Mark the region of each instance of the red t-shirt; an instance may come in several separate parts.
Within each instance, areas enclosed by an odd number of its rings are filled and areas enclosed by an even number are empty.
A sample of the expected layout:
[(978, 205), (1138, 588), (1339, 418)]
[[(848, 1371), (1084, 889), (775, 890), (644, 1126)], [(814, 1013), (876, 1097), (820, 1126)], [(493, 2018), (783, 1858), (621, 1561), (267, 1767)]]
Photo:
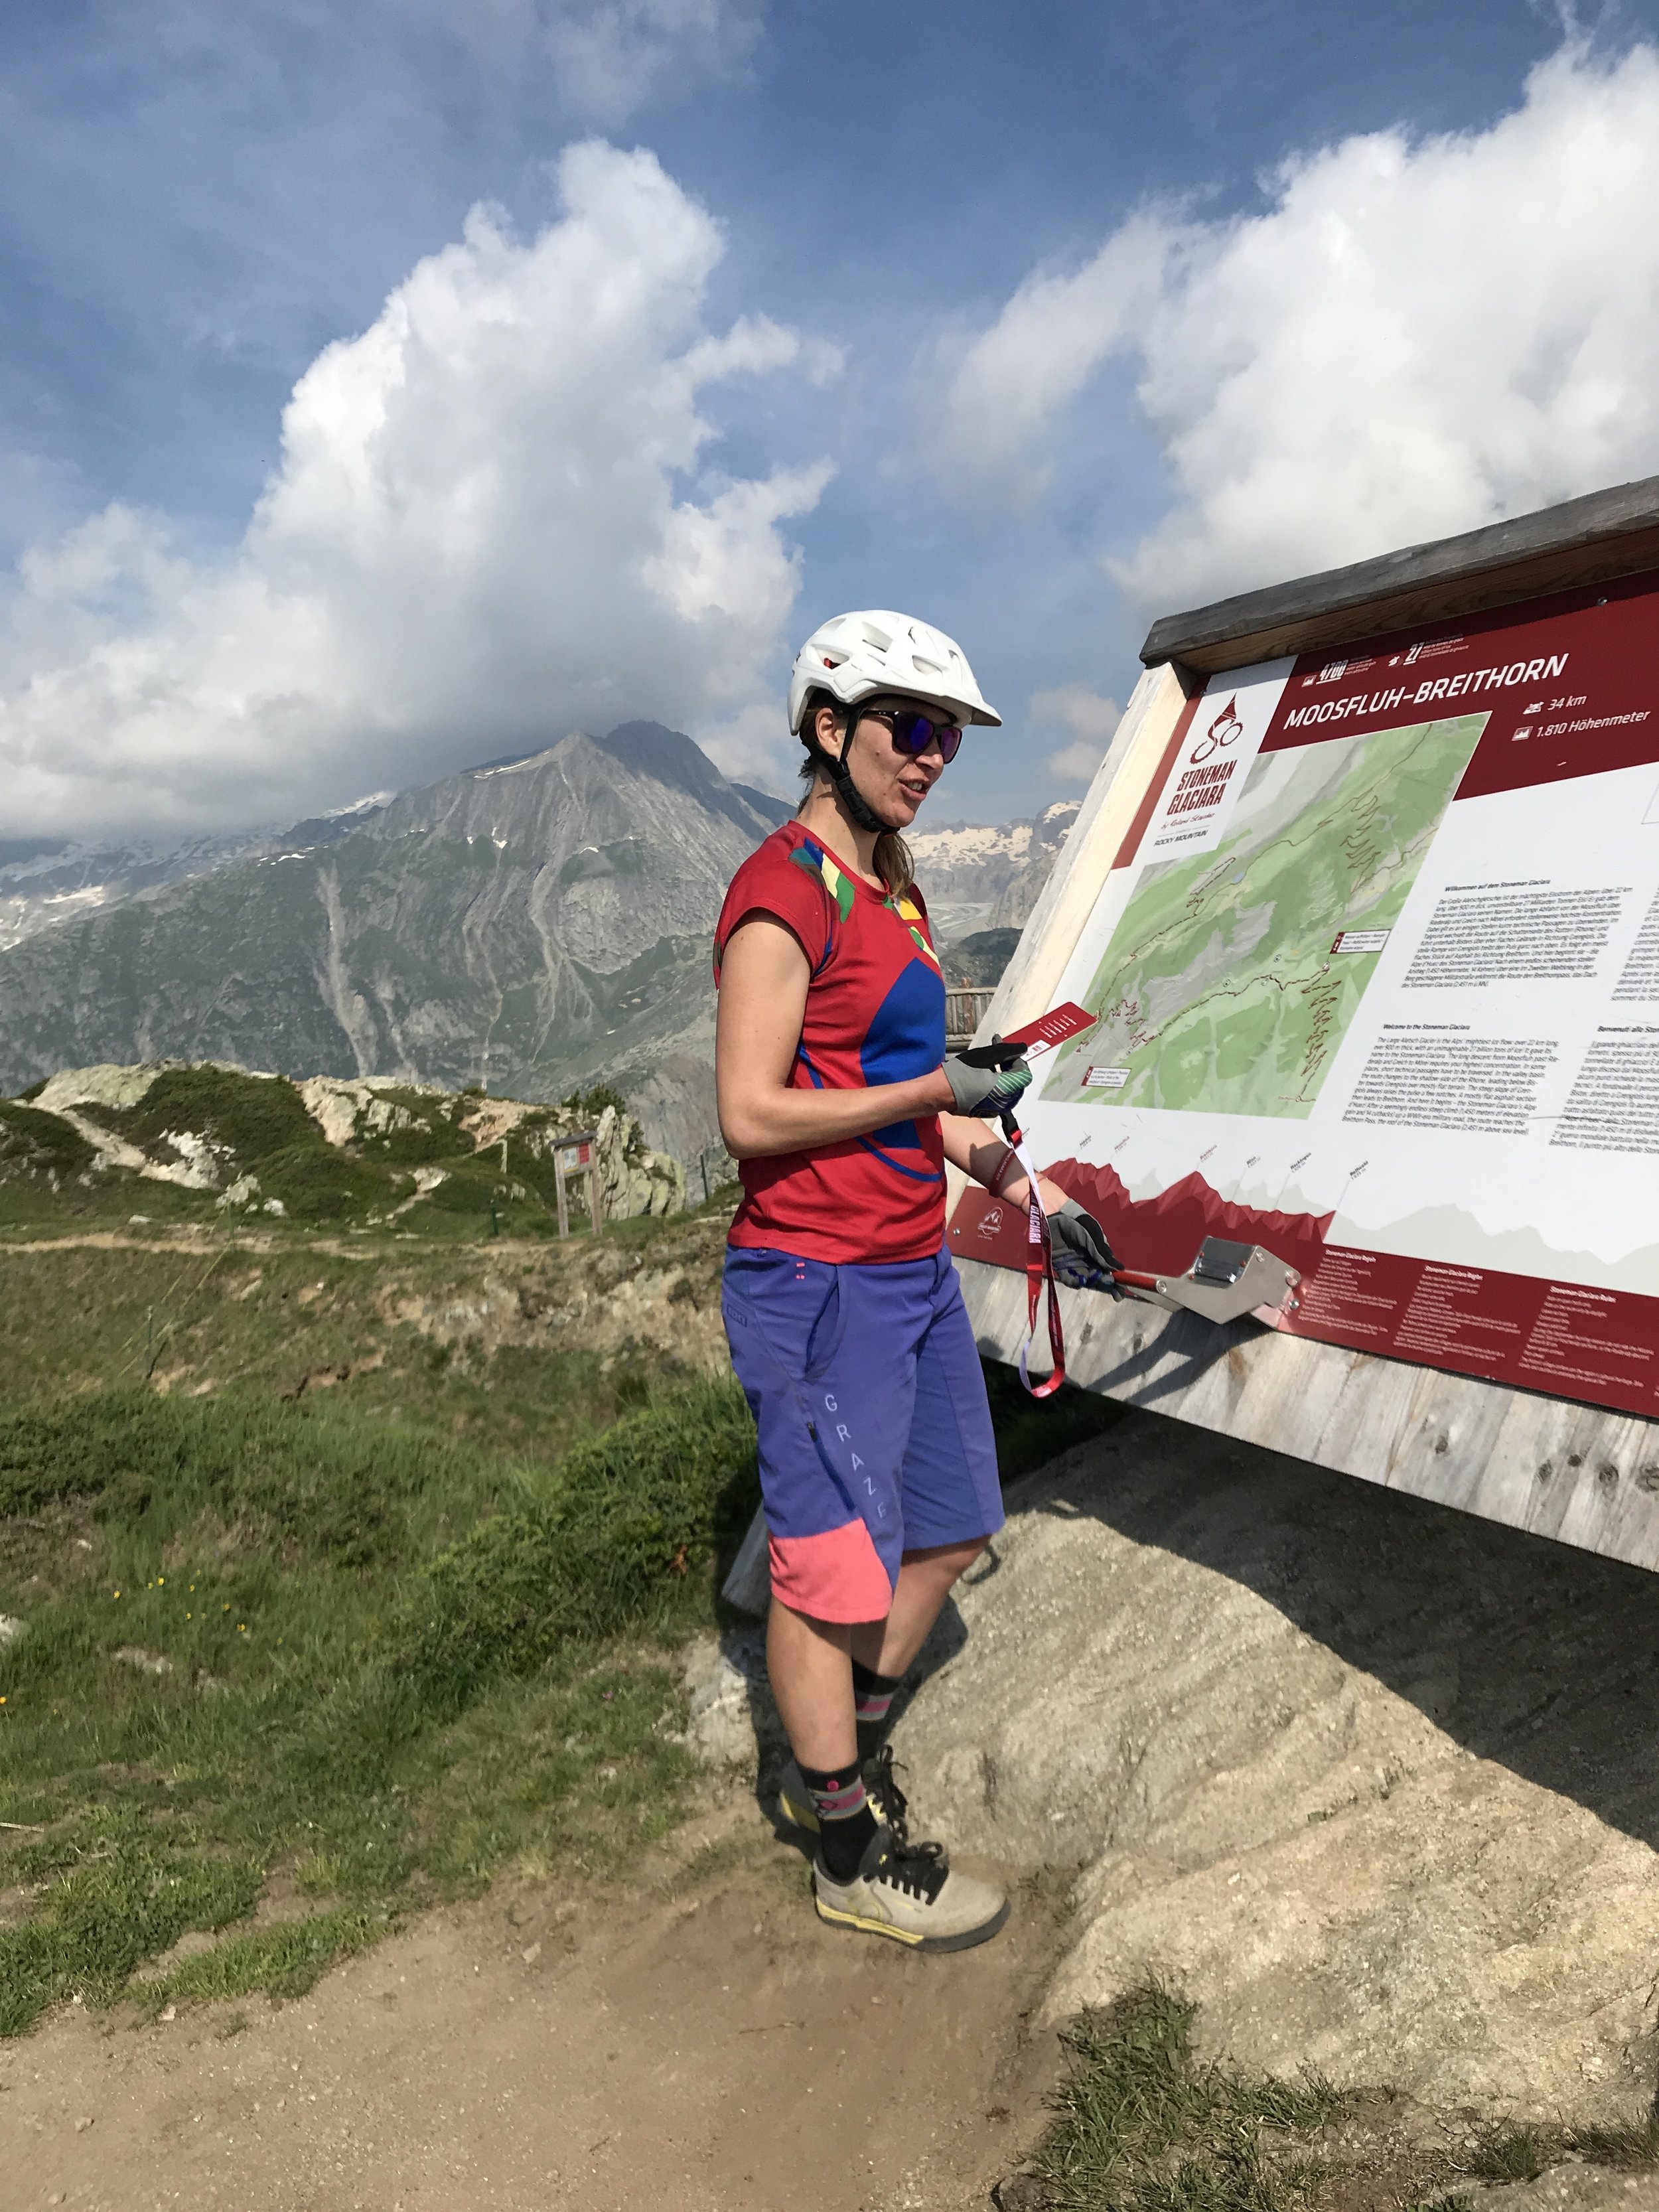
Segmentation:
[[(790, 1088), (866, 1088), (911, 1079), (937, 1069), (945, 1055), (945, 992), (921, 896), (914, 887), (897, 901), (843, 870), (799, 822), (790, 822), (771, 835), (739, 868), (730, 886), (716, 927), (715, 979), (726, 941), (743, 920), (761, 911), (782, 921), (800, 943), (812, 969)], [(936, 1255), (944, 1240), (944, 1162), (939, 1119), (933, 1114), (809, 1151), (746, 1160), (738, 1168), (744, 1194), (727, 1241), (738, 1246), (771, 1248), (836, 1264), (914, 1260)]]

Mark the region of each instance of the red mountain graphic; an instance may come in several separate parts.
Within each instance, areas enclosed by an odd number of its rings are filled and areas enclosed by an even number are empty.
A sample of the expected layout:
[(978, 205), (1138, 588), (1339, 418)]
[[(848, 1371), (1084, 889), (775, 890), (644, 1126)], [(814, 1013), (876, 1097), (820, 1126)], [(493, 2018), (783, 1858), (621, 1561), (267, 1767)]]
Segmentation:
[[(1224, 1200), (1198, 1173), (1191, 1173), (1153, 1199), (1133, 1200), (1115, 1170), (1067, 1158), (1046, 1168), (1045, 1174), (1100, 1221), (1123, 1266), (1139, 1273), (1175, 1274), (1189, 1266), (1205, 1237), (1212, 1235), (1260, 1246), (1309, 1277), (1316, 1270), (1333, 1216), (1257, 1209)], [(970, 1187), (951, 1217), (947, 1241), (953, 1254), (1021, 1269), (1025, 1265), (1026, 1220), (1024, 1213)]]

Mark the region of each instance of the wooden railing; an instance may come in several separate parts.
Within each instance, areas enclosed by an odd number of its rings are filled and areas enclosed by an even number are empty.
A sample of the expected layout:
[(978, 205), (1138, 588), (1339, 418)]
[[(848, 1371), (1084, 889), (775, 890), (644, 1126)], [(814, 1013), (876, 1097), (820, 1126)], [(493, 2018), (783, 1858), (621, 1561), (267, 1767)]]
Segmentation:
[(946, 989), (946, 1048), (954, 1050), (969, 1044), (994, 996), (994, 986), (975, 986), (963, 984)]

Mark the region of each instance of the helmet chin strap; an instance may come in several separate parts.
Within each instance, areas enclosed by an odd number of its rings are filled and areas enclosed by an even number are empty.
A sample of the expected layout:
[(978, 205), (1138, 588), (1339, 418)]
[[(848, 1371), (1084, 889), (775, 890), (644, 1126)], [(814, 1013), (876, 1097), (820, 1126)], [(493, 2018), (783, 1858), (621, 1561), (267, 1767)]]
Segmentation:
[(884, 820), (860, 792), (845, 759), (856, 725), (857, 709), (848, 709), (848, 719), (841, 756), (832, 755), (813, 740), (808, 747), (813, 759), (823, 765), (854, 823), (866, 831), (878, 835), (896, 833), (898, 825)]

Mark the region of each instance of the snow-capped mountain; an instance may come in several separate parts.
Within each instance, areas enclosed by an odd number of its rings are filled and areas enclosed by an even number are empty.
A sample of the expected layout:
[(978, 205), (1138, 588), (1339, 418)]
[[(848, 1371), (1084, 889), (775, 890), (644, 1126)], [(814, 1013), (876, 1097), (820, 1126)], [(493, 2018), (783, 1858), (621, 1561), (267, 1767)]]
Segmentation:
[(956, 940), (990, 929), (1018, 929), (1029, 917), (1067, 831), (1079, 811), (1079, 802), (1068, 800), (1050, 805), (1036, 818), (996, 825), (954, 824), (915, 830), (908, 837), (918, 878), (938, 937)]

